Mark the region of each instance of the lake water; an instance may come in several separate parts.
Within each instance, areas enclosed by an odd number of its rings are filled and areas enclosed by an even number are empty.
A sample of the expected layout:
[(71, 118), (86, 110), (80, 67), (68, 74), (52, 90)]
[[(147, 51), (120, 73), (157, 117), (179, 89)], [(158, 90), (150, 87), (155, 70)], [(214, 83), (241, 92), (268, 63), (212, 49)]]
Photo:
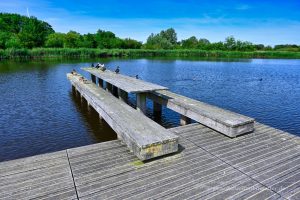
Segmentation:
[[(43, 153), (56, 151), (115, 139), (116, 135), (105, 122), (99, 122), (97, 113), (87, 110), (72, 93), (70, 84), (66, 77), (66, 73), (70, 72), (73, 68), (87, 76), (88, 74), (82, 72), (79, 68), (90, 65), (98, 60), (86, 60), (82, 61), (46, 61), (22, 62), (0, 61), (0, 161), (9, 160)], [(240, 60), (226, 60), (212, 61), (169, 59), (104, 59), (100, 60), (112, 69), (119, 65), (123, 74), (133, 76), (137, 74), (144, 80), (159, 84), (167, 87), (174, 92), (236, 112), (253, 117), (260, 122), (300, 136), (300, 60), (266, 60), (262, 59)], [(161, 124), (166, 127), (178, 126), (179, 115), (164, 108)], [(149, 100), (148, 105), (149, 118), (151, 116), (151, 103)], [(134, 104), (134, 96), (130, 96), (131, 100)]]

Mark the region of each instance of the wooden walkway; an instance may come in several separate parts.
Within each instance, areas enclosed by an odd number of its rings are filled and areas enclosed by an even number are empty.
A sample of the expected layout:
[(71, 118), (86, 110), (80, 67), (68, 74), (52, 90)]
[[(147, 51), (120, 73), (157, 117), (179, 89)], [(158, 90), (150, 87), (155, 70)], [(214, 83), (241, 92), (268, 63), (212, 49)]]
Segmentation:
[(200, 124), (194, 124), (168, 129), (180, 137), (180, 152), (172, 155), (143, 163), (129, 151), (127, 147), (118, 140), (81, 147), (48, 154), (10, 161), (0, 163), (0, 199), (145, 199), (300, 199), (300, 141), (298, 137), (262, 124), (255, 123), (255, 132), (232, 139)]

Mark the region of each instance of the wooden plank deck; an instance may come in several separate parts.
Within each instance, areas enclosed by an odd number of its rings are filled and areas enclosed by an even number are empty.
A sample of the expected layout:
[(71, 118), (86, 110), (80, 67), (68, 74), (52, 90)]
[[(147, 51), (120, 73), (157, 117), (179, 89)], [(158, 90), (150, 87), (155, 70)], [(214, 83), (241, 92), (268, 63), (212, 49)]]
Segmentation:
[(72, 84), (80, 93), (85, 99), (100, 115), (110, 126), (117, 134), (119, 139), (123, 141), (134, 154), (142, 160), (145, 160), (168, 154), (177, 152), (178, 148), (178, 137), (166, 129), (150, 119), (140, 112), (114, 97), (112, 94), (106, 91), (89, 81), (85, 82), (80, 80), (81, 76), (78, 74), (75, 75), (71, 74), (67, 74), (68, 78)]
[(194, 120), (198, 122), (214, 129), (230, 137), (235, 137), (239, 135), (253, 131), (255, 119), (236, 113), (214, 106), (177, 94), (167, 90), (160, 90), (148, 93), (147, 92), (147, 97), (160, 104), (165, 106), (170, 109)]
[(120, 74), (117, 74), (109, 70), (104, 71), (104, 72), (98, 69), (94, 68), (82, 68), (82, 69), (99, 78), (129, 93), (139, 93), (152, 91), (156, 90), (160, 90), (169, 89), (166, 87), (144, 81), (139, 79), (134, 78)]
[(81, 147), (53, 153), (0, 163), (0, 199), (131, 199), (299, 199), (300, 195), (300, 139), (296, 136), (259, 123), (255, 123), (255, 132), (231, 139), (209, 128), (199, 124), (194, 124), (168, 129), (180, 137), (180, 152), (174, 155), (146, 162), (142, 162), (129, 151), (126, 146), (118, 140)]

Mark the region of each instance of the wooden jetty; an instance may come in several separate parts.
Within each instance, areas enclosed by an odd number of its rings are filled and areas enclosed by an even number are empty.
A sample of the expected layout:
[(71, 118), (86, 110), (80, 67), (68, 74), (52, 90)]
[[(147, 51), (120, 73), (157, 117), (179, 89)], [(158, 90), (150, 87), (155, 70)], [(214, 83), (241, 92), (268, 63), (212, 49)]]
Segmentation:
[(83, 81), (81, 76), (77, 74), (67, 74), (68, 78), (71, 82), (74, 88), (88, 103), (91, 106), (99, 113), (100, 117), (104, 119), (112, 128), (117, 134), (119, 139), (123, 141), (136, 156), (142, 160), (154, 158), (163, 155), (176, 152), (178, 149), (178, 137), (166, 129), (145, 116), (145, 115), (129, 106), (124, 102), (117, 99), (110, 93), (97, 86), (97, 85), (89, 81)]
[[(155, 85), (151, 86), (140, 80), (135, 80), (138, 90), (131, 90), (130, 77), (125, 76), (118, 81), (114, 80), (120, 76), (109, 72), (92, 73), (92, 81), (87, 81), (75, 74), (67, 74), (72, 84), (74, 92), (80, 94), (99, 114), (118, 134), (119, 139), (112, 141), (96, 144), (20, 159), (0, 163), (0, 199), (173, 199), (300, 199), (300, 138), (296, 136), (259, 123), (250, 118), (214, 107), (173, 93), (160, 86)], [(184, 126), (168, 129), (163, 128), (144, 115), (145, 98), (149, 98), (155, 101), (154, 110), (160, 114), (162, 105), (181, 113)], [(139, 106), (137, 110), (127, 105), (125, 96), (129, 91), (142, 95), (137, 100)], [(189, 124), (191, 118), (199, 122)], [(126, 86), (121, 82), (128, 82)], [(216, 123), (209, 123), (210, 119)], [(146, 84), (143, 89), (141, 84)], [(124, 94), (122, 99), (119, 94)], [(111, 79), (106, 78), (116, 76)]]
[(194, 124), (168, 129), (173, 133), (180, 137), (179, 153), (174, 154), (147, 162), (142, 162), (128, 150), (127, 146), (119, 140), (107, 142), (21, 159), (0, 163), (0, 199), (145, 199), (296, 199), (300, 199), (300, 141), (298, 137), (259, 123), (255, 123), (255, 129), (253, 133), (234, 138), (227, 137), (208, 127), (198, 124)]

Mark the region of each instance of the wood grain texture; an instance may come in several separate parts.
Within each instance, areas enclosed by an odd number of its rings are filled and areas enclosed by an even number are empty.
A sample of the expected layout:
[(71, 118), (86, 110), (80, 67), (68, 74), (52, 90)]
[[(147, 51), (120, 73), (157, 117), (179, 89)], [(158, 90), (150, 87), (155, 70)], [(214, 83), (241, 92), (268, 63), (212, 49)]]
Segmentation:
[(151, 91), (168, 89), (166, 87), (151, 83), (138, 79), (120, 74), (117, 74), (109, 70), (104, 71), (104, 72), (98, 69), (94, 68), (81, 68), (84, 70), (101, 79), (125, 91), (129, 93), (147, 92)]
[[(116, 132), (118, 136), (139, 159), (145, 160), (176, 152), (178, 149), (178, 137), (169, 131), (153, 121), (138, 111), (129, 106), (125, 102), (121, 101), (108, 92), (105, 91), (91, 82), (85, 82), (80, 80), (80, 75), (67, 74), (68, 78), (75, 87), (86, 100), (102, 117), (111, 127)], [(144, 106), (140, 106), (141, 109)]]
[(165, 106), (170, 109), (175, 111), (182, 115), (192, 119), (211, 128), (220, 132), (230, 137), (235, 137), (239, 135), (253, 131), (255, 119), (245, 116), (223, 109), (202, 102), (180, 95), (174, 93), (167, 90), (160, 90), (147, 93), (147, 97), (152, 100)]
[(255, 129), (252, 133), (232, 139), (220, 134), (213, 130), (200, 124), (195, 123), (184, 126), (168, 129), (180, 137), (180, 153), (145, 162), (139, 161), (120, 140), (112, 141), (75, 148), (63, 151), (0, 163), (0, 199), (78, 199), (94, 199), (279, 199), (300, 199), (300, 146), (299, 137), (259, 123), (255, 123)]

